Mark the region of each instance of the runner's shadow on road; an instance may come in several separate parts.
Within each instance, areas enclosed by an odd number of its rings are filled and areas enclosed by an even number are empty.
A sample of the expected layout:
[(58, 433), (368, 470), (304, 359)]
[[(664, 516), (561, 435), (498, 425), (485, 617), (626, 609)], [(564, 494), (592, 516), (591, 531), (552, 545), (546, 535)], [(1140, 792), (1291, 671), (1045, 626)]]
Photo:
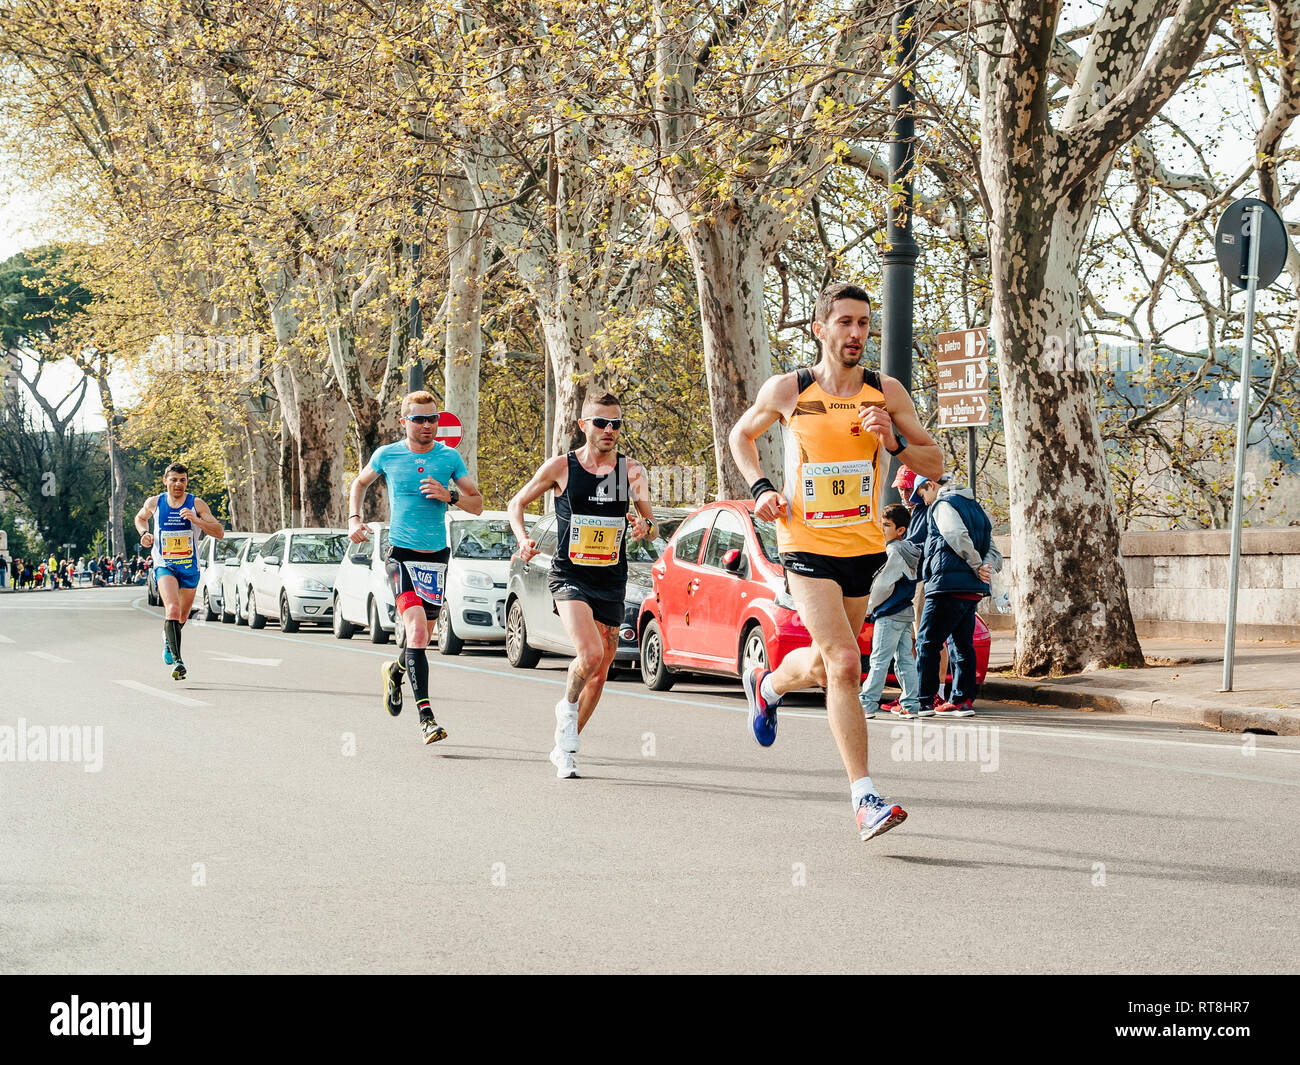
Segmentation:
[(699, 784), (677, 781), (665, 781), (627, 778), (623, 777), (594, 777), (587, 773), (586, 778), (619, 787), (666, 789), (710, 795), (721, 795), (769, 800), (780, 799), (802, 802), (826, 803), (829, 797), (825, 791), (801, 791), (786, 789), (761, 789), (723, 785)]
[(290, 686), (284, 687), (265, 685), (249, 685), (225, 684), (218, 686), (208, 686), (189, 684), (177, 691), (197, 691), (217, 694), (225, 692), (252, 693), (258, 692), (279, 694), (336, 696), (352, 699), (375, 699), (374, 692), (349, 692), (333, 690), (304, 689)]
[[(1158, 862), (1145, 859), (1109, 857), (1095, 852), (1072, 851), (999, 841), (998, 845), (1053, 857), (1079, 860), (1073, 866), (1016, 861), (974, 860), (936, 858), (910, 855), (884, 855), (889, 858), (911, 864), (970, 868), (1011, 869), (1067, 873), (1073, 877), (1090, 874), (1095, 862), (1105, 859), (1108, 878), (1116, 881), (1126, 876), (1149, 880), (1195, 883), (1219, 883), (1253, 887), (1270, 887), (1294, 890), (1300, 886), (1300, 875), (1291, 870), (1246, 869), (1190, 863)], [(969, 844), (978, 841), (965, 837), (953, 837), (920, 832), (909, 834), (909, 838), (927, 839), (949, 843)]]

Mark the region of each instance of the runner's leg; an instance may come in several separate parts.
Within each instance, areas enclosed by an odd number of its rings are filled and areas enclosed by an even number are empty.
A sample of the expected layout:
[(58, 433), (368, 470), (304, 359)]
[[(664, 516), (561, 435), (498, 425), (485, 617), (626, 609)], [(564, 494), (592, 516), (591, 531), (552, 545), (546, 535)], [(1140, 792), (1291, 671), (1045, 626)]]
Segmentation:
[(602, 624), (597, 621), (596, 625), (601, 634), (603, 652), (601, 661), (583, 688), (578, 700), (579, 705), (578, 728), (580, 732), (592, 715), (600, 698), (617, 651), (619, 627)]
[(861, 659), (856, 637), (866, 616), (867, 597), (844, 599), (838, 584), (832, 580), (806, 577), (788, 572), (791, 593), (799, 606), (799, 613), (820, 655), (827, 692), (827, 708), (828, 720), (850, 782), (868, 777), (867, 730), (858, 696), (861, 671)]
[(406, 608), (402, 613), (405, 641), (400, 653), (421, 718), (431, 713), (428, 695), (428, 669), (426, 653), (429, 639), (429, 630), (424, 605), (422, 601)]
[(181, 626), (183, 615), (181, 606), (180, 591), (177, 579), (169, 574), (160, 575), (157, 579), (158, 593), (163, 602), (165, 610), (164, 630), (166, 643), (175, 661), (181, 661)]
[[(576, 653), (569, 666), (564, 699), (570, 704), (577, 703), (579, 708), (579, 731), (594, 711), (608, 670), (606, 638), (601, 630), (610, 628), (598, 624), (588, 603), (577, 600), (557, 600), (555, 606)], [(583, 693), (590, 687), (594, 694), (592, 698), (582, 699)], [(617, 629), (615, 628), (615, 649), (617, 644)]]

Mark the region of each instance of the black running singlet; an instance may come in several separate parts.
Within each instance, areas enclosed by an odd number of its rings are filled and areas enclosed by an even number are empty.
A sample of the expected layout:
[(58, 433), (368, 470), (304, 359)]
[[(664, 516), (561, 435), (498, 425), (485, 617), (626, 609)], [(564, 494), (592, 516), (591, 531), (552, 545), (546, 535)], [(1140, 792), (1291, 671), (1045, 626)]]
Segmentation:
[(621, 596), (627, 580), (627, 563), (625, 553), (629, 499), (626, 457), (617, 455), (615, 470), (600, 477), (586, 471), (573, 451), (567, 455), (568, 479), (565, 491), (556, 495), (557, 547), (551, 575), (584, 587)]

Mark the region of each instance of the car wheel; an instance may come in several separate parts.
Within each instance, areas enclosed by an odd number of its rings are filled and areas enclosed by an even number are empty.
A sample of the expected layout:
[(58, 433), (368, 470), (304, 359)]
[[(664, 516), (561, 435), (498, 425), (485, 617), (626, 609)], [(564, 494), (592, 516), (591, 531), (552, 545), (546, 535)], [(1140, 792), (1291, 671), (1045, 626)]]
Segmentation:
[(540, 660), (541, 652), (527, 644), (527, 629), (522, 606), (517, 598), (510, 602), (507, 613), (506, 636), (506, 649), (508, 662), (515, 668), (534, 668)]
[(202, 617), (205, 622), (211, 622), (218, 620), (218, 615), (212, 608), (208, 591), (205, 587), (203, 595), (202, 608)]
[(225, 608), (229, 603), (229, 598), (223, 595), (223, 603), (222, 610), (219, 615), (220, 619), (223, 624), (230, 624), (236, 621), (236, 615)]
[(235, 601), (235, 623), (237, 627), (247, 625), (248, 621), (246, 609), (242, 603), (238, 590), (236, 590)]
[(742, 644), (742, 650), (740, 666), (740, 676), (752, 668), (766, 669), (768, 665), (767, 649), (764, 635), (760, 625), (755, 623), (746, 631)]
[(374, 644), (387, 644), (389, 640), (389, 634), (381, 625), (377, 603), (372, 597), (368, 603), (368, 615), (370, 642)]
[(656, 620), (652, 619), (647, 622), (641, 641), (641, 672), (643, 683), (652, 691), (666, 691), (672, 688), (677, 677), (663, 662), (664, 645), (660, 628)]
[(265, 627), (267, 618), (258, 612), (255, 598), (255, 594), (250, 587), (249, 595), (248, 610), (248, 624), (251, 629), (261, 629)]
[(336, 595), (333, 600), (332, 615), (332, 623), (333, 633), (336, 638), (342, 640), (350, 639), (354, 634), (356, 627), (343, 616), (339, 597)]
[(290, 610), (286, 592), (282, 590), (279, 602), (280, 615), (279, 620), (282, 632), (289, 634), (296, 633), (299, 629), (299, 622), (292, 617)]
[(464, 641), (455, 634), (453, 627), (450, 613), (445, 610), (439, 615), (437, 646), (440, 654), (450, 656), (458, 655), (463, 651)]

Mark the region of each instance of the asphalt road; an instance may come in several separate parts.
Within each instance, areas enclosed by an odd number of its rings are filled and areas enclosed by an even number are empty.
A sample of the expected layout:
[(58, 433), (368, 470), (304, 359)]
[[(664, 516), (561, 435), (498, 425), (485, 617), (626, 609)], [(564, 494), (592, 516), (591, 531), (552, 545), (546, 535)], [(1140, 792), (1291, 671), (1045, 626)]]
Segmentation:
[[(422, 746), (412, 706), (394, 720), (380, 706), (379, 667), (392, 650), (323, 632), (283, 633), (192, 622), (185, 631), (186, 682), (174, 683), (161, 660), (162, 625), (137, 588), (0, 596), (0, 972), (87, 972), (1293, 972), (1297, 970), (1300, 740), (1219, 734), (1160, 722), (993, 704), (971, 721), (923, 725), (878, 719), (870, 723), (873, 779), (911, 814), (905, 825), (869, 844), (859, 843), (841, 770), (818, 698), (808, 693), (783, 712), (777, 745), (764, 751), (748, 738), (739, 685), (703, 681), (655, 695), (631, 677), (612, 683), (582, 741), (580, 780), (558, 781), (547, 758), (565, 660), (547, 657), (535, 671), (513, 671), (498, 651), (429, 658), (437, 714), (449, 740)], [(89, 727), (78, 761), (26, 760), (56, 725)]]

